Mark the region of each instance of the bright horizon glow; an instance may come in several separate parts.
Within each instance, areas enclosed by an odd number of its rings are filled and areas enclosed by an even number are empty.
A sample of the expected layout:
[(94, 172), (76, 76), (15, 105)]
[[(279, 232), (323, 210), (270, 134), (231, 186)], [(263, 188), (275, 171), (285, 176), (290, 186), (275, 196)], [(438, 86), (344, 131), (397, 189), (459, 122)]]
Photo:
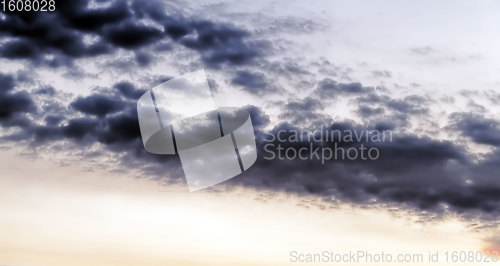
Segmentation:
[[(293, 196), (280, 193), (266, 194), (266, 202), (259, 200), (264, 192), (240, 188), (221, 194), (204, 191), (189, 194), (184, 187), (178, 188), (160, 186), (155, 181), (138, 179), (96, 172), (81, 172), (78, 166), (56, 167), (52, 162), (42, 159), (32, 160), (2, 153), (0, 167), (5, 170), (0, 181), (0, 262), (15, 265), (90, 265), (108, 265), (112, 263), (123, 265), (207, 265), (212, 262), (221, 265), (283, 265), (289, 263), (289, 252), (294, 250), (302, 252), (365, 250), (373, 252), (427, 252), (433, 250), (481, 250), (485, 245), (486, 232), (472, 232), (466, 223), (455, 217), (450, 217), (433, 222), (423, 222), (417, 215), (401, 210), (392, 214), (390, 209), (361, 207), (347, 204), (327, 205), (318, 198)], [(321, 210), (318, 205), (323, 205), (327, 209)]]

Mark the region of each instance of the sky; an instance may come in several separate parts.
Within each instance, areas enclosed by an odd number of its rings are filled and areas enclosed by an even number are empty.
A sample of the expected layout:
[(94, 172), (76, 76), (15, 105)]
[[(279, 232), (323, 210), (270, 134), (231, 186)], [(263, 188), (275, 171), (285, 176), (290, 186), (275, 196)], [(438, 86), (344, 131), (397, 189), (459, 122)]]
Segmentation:
[[(499, 249), (500, 183), (498, 177), (500, 159), (499, 78), (500, 65), (498, 28), (500, 18), (498, 1), (288, 1), (79, 1), (57, 2), (55, 12), (0, 13), (0, 254), (0, 265), (224, 265), (291, 265), (290, 251), (315, 253), (325, 250), (362, 250), (412, 253), (438, 251)], [(205, 69), (216, 106), (240, 107), (250, 113), (255, 135), (258, 158), (254, 165), (239, 176), (202, 191), (189, 193), (178, 156), (149, 154), (143, 147), (135, 105), (139, 97), (158, 84), (199, 69)], [(376, 160), (266, 159), (266, 144), (291, 149), (357, 148), (362, 145), (380, 151)], [(318, 140), (279, 141), (280, 132), (392, 132), (390, 141), (353, 143), (343, 138), (333, 143)]]

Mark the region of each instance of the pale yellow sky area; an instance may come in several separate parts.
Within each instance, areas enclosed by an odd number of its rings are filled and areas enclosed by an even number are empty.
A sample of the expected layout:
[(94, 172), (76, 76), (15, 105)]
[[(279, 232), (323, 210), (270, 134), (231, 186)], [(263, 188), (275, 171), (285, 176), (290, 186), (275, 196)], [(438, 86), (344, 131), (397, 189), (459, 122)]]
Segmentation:
[[(419, 218), (402, 210), (394, 215), (383, 209), (369, 209), (344, 204), (325, 210), (315, 207), (306, 208), (301, 203), (315, 199), (268, 192), (265, 197), (255, 190), (241, 188), (222, 193), (204, 191), (189, 193), (184, 186), (173, 188), (159, 185), (155, 181), (134, 178), (101, 172), (82, 172), (82, 165), (58, 166), (53, 162), (42, 159), (31, 160), (14, 155), (8, 151), (1, 151), (0, 158), (0, 265), (285, 265), (292, 265), (290, 252), (313, 253), (332, 250), (342, 252), (365, 250), (370, 252), (403, 253), (427, 253), (431, 251), (478, 250), (484, 247), (488, 232), (473, 232), (466, 223), (455, 218), (448, 218), (442, 221), (419, 223)], [(325, 262), (307, 265), (333, 265)], [(424, 262), (414, 265), (437, 265)], [(373, 265), (369, 263), (353, 263), (359, 265)]]

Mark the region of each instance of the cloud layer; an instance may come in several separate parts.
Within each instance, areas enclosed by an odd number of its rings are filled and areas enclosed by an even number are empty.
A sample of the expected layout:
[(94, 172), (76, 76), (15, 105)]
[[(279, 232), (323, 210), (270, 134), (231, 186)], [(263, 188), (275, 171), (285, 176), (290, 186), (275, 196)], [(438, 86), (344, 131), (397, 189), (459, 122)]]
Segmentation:
[[(227, 83), (252, 97), (282, 94), (271, 102), (281, 109), (274, 122), (262, 106), (247, 105), (255, 128), (259, 154), (257, 163), (242, 175), (226, 183), (227, 187), (243, 185), (260, 189), (319, 195), (328, 200), (338, 200), (367, 204), (400, 204), (440, 214), (450, 211), (484, 217), (496, 217), (500, 211), (500, 184), (497, 180), (500, 162), (500, 122), (476, 112), (465, 110), (445, 118), (446, 130), (456, 135), (456, 139), (445, 140), (432, 136), (412, 133), (405, 129), (412, 119), (429, 120), (433, 102), (427, 98), (414, 94), (398, 97), (377, 88), (364, 86), (359, 82), (337, 82), (334, 77), (320, 77), (286, 60), (280, 61), (266, 57), (270, 51), (277, 51), (268, 41), (257, 40), (251, 31), (231, 24), (170, 14), (167, 6), (154, 1), (113, 1), (102, 7), (91, 7), (87, 1), (62, 2), (54, 13), (6, 13), (0, 24), (1, 41), (0, 56), (10, 62), (24, 62), (44, 69), (64, 65), (78, 65), (79, 59), (90, 59), (123, 51), (133, 53), (139, 65), (146, 66), (151, 62), (152, 53), (175, 53), (176, 46), (196, 52), (205, 66), (215, 69), (223, 67), (230, 69)], [(17, 85), (29, 83), (22, 74), (2, 69), (0, 76), (0, 121), (3, 131), (1, 140), (37, 147), (55, 143), (70, 143), (78, 147), (98, 146), (103, 151), (117, 154), (117, 162), (126, 169), (139, 168), (143, 174), (168, 178), (170, 182), (182, 181), (182, 170), (175, 156), (162, 156), (147, 154), (143, 149), (137, 120), (136, 101), (146, 90), (127, 79), (118, 81), (105, 88), (96, 89), (91, 95), (74, 97), (66, 104), (54, 100), (61, 96), (60, 88), (41, 86), (28, 91)], [(377, 161), (355, 160), (330, 160), (324, 164), (319, 160), (265, 160), (263, 152), (268, 138), (282, 131), (300, 131), (304, 126), (310, 130), (321, 129), (327, 133), (334, 130), (371, 131), (394, 130), (394, 140), (380, 143), (360, 143), (308, 141), (277, 143), (286, 148), (346, 148), (362, 144), (380, 149), (380, 157)], [(335, 119), (326, 111), (333, 101), (349, 101), (361, 118), (358, 122), (348, 119)], [(310, 90), (281, 88), (278, 79), (312, 85)], [(490, 152), (479, 155), (469, 150), (467, 145), (484, 145)], [(413, 53), (427, 54), (430, 50), (418, 48)], [(390, 73), (380, 72), (386, 78), (391, 78)], [(322, 72), (327, 73), (328, 67), (321, 67)], [(168, 162), (169, 172), (164, 167)]]

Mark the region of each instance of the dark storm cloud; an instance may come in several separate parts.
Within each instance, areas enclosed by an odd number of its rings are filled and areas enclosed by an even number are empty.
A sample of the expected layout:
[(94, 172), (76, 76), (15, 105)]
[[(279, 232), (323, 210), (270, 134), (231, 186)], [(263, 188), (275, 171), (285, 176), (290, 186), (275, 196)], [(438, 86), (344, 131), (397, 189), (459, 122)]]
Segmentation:
[(416, 95), (412, 95), (401, 98), (393, 98), (380, 92), (367, 88), (367, 92), (351, 101), (357, 105), (357, 112), (365, 122), (372, 124), (378, 124), (382, 123), (386, 125), (391, 124), (390, 128), (408, 126), (411, 116), (424, 116), (428, 115), (429, 109), (429, 102), (426, 98)]
[(114, 99), (114, 97), (110, 97), (102, 95), (90, 95), (92, 96), (78, 98), (70, 104), (71, 107), (81, 112), (86, 114), (90, 114), (102, 117), (122, 110), (126, 106), (122, 101)]
[(470, 137), (473, 141), (477, 143), (498, 146), (500, 145), (500, 124), (498, 121), (491, 119), (487, 119), (479, 115), (475, 115), (466, 113), (458, 113), (451, 115), (452, 123), (451, 127), (460, 131), (463, 136)]
[(33, 58), (38, 57), (38, 53), (39, 53), (38, 49), (35, 45), (28, 41), (24, 40), (19, 40), (15, 41), (10, 41), (1, 46), (0, 52), (3, 57), (10, 59), (16, 59)]
[(263, 128), (269, 125), (270, 121), (270, 119), (268, 115), (264, 113), (262, 109), (258, 107), (252, 105), (248, 105), (242, 108), (247, 111), (248, 111), (251, 117), (253, 127), (257, 129), (258, 131), (256, 132), (263, 130)]
[(115, 46), (132, 49), (144, 46), (155, 42), (159, 40), (164, 36), (161, 30), (151, 27), (143, 25), (138, 25), (131, 21), (127, 21), (117, 25), (105, 27), (102, 33), (102, 35), (107, 41)]
[[(28, 59), (35, 63), (42, 63), (55, 67), (71, 63), (74, 59), (112, 53), (121, 48), (133, 51), (143, 47), (147, 47), (164, 39), (169, 39), (188, 48), (198, 51), (204, 63), (210, 67), (218, 67), (225, 63), (238, 65), (249, 62), (266, 49), (266, 44), (262, 42), (257, 43), (246, 40), (249, 34), (244, 30), (228, 25), (203, 20), (178, 17), (169, 17), (164, 10), (164, 4), (158, 1), (143, 1), (135, 0), (129, 5), (123, 0), (113, 1), (109, 6), (101, 8), (89, 8), (89, 1), (85, 0), (57, 2), (56, 12), (27, 12), (23, 13), (11, 12), (5, 13), (6, 17), (0, 25), (0, 32), (6, 42), (0, 46), (0, 55), (5, 58), (12, 59)], [(151, 57), (144, 53), (136, 53), (136, 59), (141, 66), (151, 63)], [(150, 19), (155, 23), (143, 23), (140, 19)], [(91, 42), (85, 41), (84, 37), (90, 37)]]
[(376, 130), (380, 131), (395, 130), (397, 127), (396, 123), (395, 123), (392, 121), (378, 121), (374, 124), (373, 128)]
[(285, 104), (284, 109), (279, 118), (286, 119), (291, 122), (290, 123), (295, 125), (310, 126), (319, 123), (324, 123), (330, 120), (329, 118), (324, 115), (320, 114), (319, 112), (324, 106), (320, 100), (311, 97), (307, 97), (300, 100), (290, 101)]
[[(318, 160), (265, 160), (263, 152), (266, 139), (282, 130), (298, 130), (298, 123), (305, 121), (315, 129), (320, 121), (326, 124), (324, 130), (374, 130), (397, 129), (393, 116), (372, 126), (349, 123), (331, 123), (317, 112), (322, 106), (320, 99), (351, 95), (364, 105), (359, 108), (360, 114), (378, 116), (393, 111), (404, 121), (408, 115), (426, 113), (425, 100), (416, 96), (396, 99), (374, 93), (374, 88), (364, 86), (360, 83), (339, 83), (329, 78), (318, 83), (315, 93), (306, 99), (286, 102), (283, 117), (292, 122), (279, 124), (269, 131), (264, 128), (270, 124), (269, 117), (259, 108), (252, 106), (245, 107), (250, 112), (256, 135), (259, 155), (256, 164), (246, 172), (226, 183), (303, 194), (315, 194), (330, 199), (334, 197), (350, 202), (365, 203), (400, 203), (440, 213), (443, 204), (458, 212), (478, 211), (499, 213), (500, 184), (495, 180), (499, 170), (500, 154), (497, 150), (481, 163), (475, 163), (464, 149), (456, 144), (412, 135), (398, 135), (390, 142), (367, 144), (380, 149), (381, 157), (376, 161), (350, 160), (327, 161), (324, 165)], [(251, 42), (249, 32), (234, 26), (191, 18), (171, 17), (154, 1), (131, 1), (129, 6), (125, 1), (115, 1), (105, 8), (89, 9), (86, 1), (63, 1), (54, 13), (8, 14), (0, 25), (0, 33), (4, 42), (0, 47), (0, 54), (7, 59), (28, 59), (35, 63), (46, 63), (52, 66), (70, 64), (73, 59), (112, 53), (118, 49), (131, 50), (140, 65), (145, 66), (153, 59), (146, 49), (166, 41), (197, 51), (207, 66), (216, 68), (223, 64), (238, 65), (249, 63), (268, 49), (268, 42)], [(31, 120), (25, 113), (36, 111), (37, 107), (27, 93), (12, 91), (16, 81), (0, 75), (0, 122), (5, 126), (17, 126), (22, 130), (2, 139), (24, 140), (34, 146), (50, 143), (69, 142), (79, 147), (100, 143), (105, 149), (119, 155), (125, 169), (137, 169), (156, 177), (172, 174), (171, 181), (183, 174), (176, 156), (161, 156), (149, 154), (144, 150), (140, 136), (136, 110), (136, 99), (145, 92), (125, 80), (115, 84), (112, 89), (74, 100), (69, 106), (39, 105), (47, 115), (37, 121)], [(257, 95), (274, 88), (263, 73), (247, 68), (236, 72), (232, 82)], [(478, 142), (497, 143), (491, 137), (495, 132), (491, 126), (460, 122), (459, 128)], [(286, 148), (333, 147), (333, 143), (299, 141), (295, 143), (281, 143)], [(293, 64), (274, 66), (291, 75), (308, 72)], [(356, 144), (337, 142), (342, 149)], [(42, 95), (51, 95), (50, 90), (38, 91)], [(151, 19), (153, 23), (141, 23), (139, 19)], [(84, 36), (94, 40), (90, 43), (84, 41)], [(168, 171), (164, 168), (167, 160), (170, 165)], [(46, 113), (51, 108), (56, 111)]]
[(0, 93), (3, 94), (9, 91), (14, 88), (15, 84), (15, 79), (11, 75), (7, 75), (2, 73), (0, 73)]
[[(114, 85), (114, 89), (115, 88), (124, 96), (130, 99), (136, 100), (140, 98), (146, 91), (144, 90), (138, 89), (131, 83), (126, 81), (122, 81)], [(165, 82), (163, 81), (164, 82), (159, 82), (158, 84)]]
[(318, 86), (316, 90), (316, 94), (320, 97), (333, 98), (339, 95), (346, 94), (359, 94), (369, 92), (374, 88), (363, 87), (361, 83), (337, 83), (336, 81), (327, 78), (319, 82)]
[[(94, 133), (96, 129), (97, 123), (96, 121), (90, 119), (82, 118), (76, 118), (78, 119), (73, 119), (69, 120), (67, 125), (63, 127), (60, 128), (60, 134), (66, 138), (81, 139), (86, 136)], [(55, 132), (52, 134), (56, 135), (58, 134), (54, 134)]]
[[(126, 80), (113, 85), (114, 89), (101, 89), (91, 96), (76, 99), (68, 106), (62, 106), (50, 98), (46, 98), (47, 94), (38, 94), (43, 98), (36, 98), (44, 103), (36, 107), (33, 100), (23, 97), (29, 95), (25, 92), (9, 93), (15, 85), (15, 80), (12, 76), (0, 74), (2, 92), (0, 96), (0, 109), (1, 113), (0, 124), (4, 127), (14, 127), (18, 129), (12, 133), (5, 134), (0, 137), (0, 141), (21, 141), (31, 147), (50, 147), (51, 143), (57, 145), (56, 153), (62, 148), (68, 151), (74, 149), (79, 150), (98, 144), (103, 145), (99, 152), (112, 152), (117, 159), (112, 167), (117, 167), (116, 171), (128, 171), (133, 168), (146, 175), (162, 179), (167, 183), (182, 182), (182, 171), (178, 158), (149, 154), (144, 150), (141, 139), (136, 108), (136, 99), (142, 91)], [(40, 114), (36, 114), (35, 119), (30, 118), (26, 115), (36, 108), (41, 109)], [(256, 116), (256, 122), (261, 124), (270, 122), (265, 116)], [(247, 107), (250, 113), (258, 113), (259, 108)], [(4, 110), (8, 110), (9, 117), (5, 117)], [(169, 180), (164, 180), (165, 176), (169, 176)], [(4, 104), (4, 100), (10, 103)]]
[[(58, 3), (57, 10), (62, 14), (61, 19), (70, 24), (73, 28), (84, 31), (96, 32), (99, 31), (102, 26), (120, 22), (128, 18), (132, 15), (125, 1), (114, 1), (109, 7), (101, 9), (93, 9), (95, 10), (88, 9), (88, 1), (84, 0), (77, 0), (75, 1)], [(110, 1), (101, 1), (105, 3)]]
[[(345, 201), (365, 204), (376, 203), (398, 203), (439, 214), (450, 210), (463, 214), (475, 214), (482, 213), (483, 218), (489, 215), (494, 218), (500, 214), (500, 184), (495, 177), (500, 170), (500, 152), (496, 151), (480, 162), (476, 162), (473, 155), (469, 154), (465, 148), (453, 142), (436, 140), (432, 138), (394, 132), (393, 140), (379, 143), (360, 143), (303, 141), (295, 142), (280, 142), (276, 140), (279, 131), (300, 131), (302, 122), (320, 117), (325, 132), (339, 129), (354, 132), (377, 130), (399, 130), (406, 125), (409, 115), (425, 115), (428, 111), (428, 99), (414, 95), (401, 98), (395, 98), (379, 93), (375, 89), (363, 86), (359, 83), (342, 84), (326, 79), (320, 83), (315, 93), (305, 99), (290, 101), (285, 104), (281, 118), (289, 119), (290, 123), (283, 123), (266, 132), (262, 129), (256, 130), (258, 149), (258, 160), (254, 166), (240, 176), (228, 182), (230, 184), (242, 184), (254, 187), (298, 193), (313, 193), (328, 199), (332, 197)], [(316, 148), (327, 147), (335, 149), (334, 143), (343, 149), (362, 144), (377, 148), (380, 152), (380, 158), (375, 161), (353, 160), (332, 160), (322, 164), (320, 160), (279, 159), (265, 160), (265, 145), (270, 144), (264, 139), (276, 139), (272, 143), (276, 145), (281, 144), (284, 149)], [(359, 112), (364, 115), (376, 116), (381, 119), (368, 120), (369, 124), (357, 125), (350, 122), (325, 124), (329, 120), (319, 115), (323, 103), (313, 96), (329, 97), (348, 94), (357, 95), (353, 102), (359, 105)], [(451, 119), (456, 122), (455, 128), (473, 138), (476, 142), (497, 145), (499, 140), (499, 122), (461, 115)], [(322, 129), (318, 123), (306, 123), (309, 130)]]
[(392, 110), (400, 113), (413, 114), (424, 114), (428, 112), (428, 106), (427, 108), (428, 101), (423, 97), (416, 95), (412, 95), (401, 98), (393, 98), (389, 96), (381, 94), (375, 93), (368, 88), (364, 90), (368, 92), (357, 98), (357, 101), (362, 104), (377, 105), (388, 108)]
[[(253, 186), (299, 193), (313, 193), (327, 198), (332, 197), (346, 201), (368, 204), (377, 198), (377, 203), (402, 203), (411, 206), (440, 213), (448, 207), (460, 213), (466, 213), (480, 211), (496, 215), (500, 213), (498, 206), (500, 198), (500, 185), (493, 176), (499, 171), (500, 156), (492, 156), (490, 162), (486, 161), (480, 164), (475, 164), (464, 149), (451, 142), (445, 142), (409, 135), (398, 135), (392, 141), (374, 144), (364, 143), (380, 150), (381, 157), (377, 161), (349, 160), (328, 161), (324, 165), (318, 160), (282, 160), (276, 159), (269, 161), (264, 159), (263, 146), (269, 143), (259, 139), (259, 160), (250, 170), (231, 182)], [(328, 146), (334, 149), (332, 143), (303, 142), (283, 143), (275, 141), (274, 145), (280, 143), (285, 148), (308, 148), (311, 143), (314, 148)], [(360, 130), (364, 129), (348, 123), (327, 126), (326, 131), (338, 129)], [(280, 130), (300, 130), (289, 124), (281, 124), (271, 131), (275, 138)], [(339, 142), (339, 147), (348, 148), (353, 144)]]
[(85, 145), (96, 142), (107, 145), (120, 143), (124, 146), (119, 149), (121, 151), (130, 149), (129, 145), (140, 139), (140, 135), (136, 114), (131, 109), (127, 111), (116, 115), (98, 118), (93, 118), (89, 117), (68, 119), (63, 123), (60, 122), (67, 119), (63, 117), (56, 117), (50, 116), (45, 119), (47, 125), (32, 125), (25, 129), (26, 133), (25, 138), (33, 138), (38, 144), (42, 144), (48, 141), (56, 141), (66, 139), (72, 139), (77, 141), (81, 141)]
[(65, 119), (65, 117), (61, 115), (47, 115), (44, 119), (45, 122), (47, 126), (55, 126), (59, 124), (59, 123)]
[(17, 92), (13, 92), (15, 81), (14, 77), (0, 73), (0, 122), (7, 122), (11, 119), (17, 114), (27, 113), (32, 112), (36, 110), (35, 106), (30, 96), (27, 92), (23, 91)]
[(5, 120), (10, 118), (17, 113), (30, 112), (35, 110), (33, 102), (30, 96), (25, 92), (19, 92), (15, 93), (8, 93), (0, 95), (0, 120)]
[[(28, 109), (19, 107), (9, 112), (13, 114), (9, 119), (0, 118), (0, 122), (3, 127), (14, 127), (18, 129), (13, 133), (5, 134), (0, 137), (0, 141), (19, 141), (25, 143), (30, 147), (50, 147), (53, 143), (57, 148), (54, 152), (58, 152), (62, 149), (69, 151), (74, 149), (80, 151), (97, 144), (102, 145), (98, 153), (114, 153), (113, 158), (118, 158), (110, 168), (117, 168), (112, 171), (128, 171), (132, 169), (163, 180), (167, 183), (182, 182), (182, 171), (178, 158), (149, 154), (144, 150), (140, 134), (136, 108), (136, 100), (130, 98), (135, 98), (141, 91), (126, 80), (113, 85), (115, 89), (103, 89), (94, 94), (84, 98), (78, 98), (69, 106), (63, 106), (42, 94), (38, 101), (44, 101), (37, 107), (43, 111), (36, 115), (36, 119), (28, 118)], [(9, 84), (11, 79), (2, 74), (1, 77), (5, 82), (0, 84)], [(0, 100), (2, 104), (6, 94), (1, 93)], [(88, 154), (84, 152), (84, 156), (96, 156), (93, 152)], [(67, 108), (74, 104), (79, 108)], [(169, 180), (165, 180), (165, 176), (169, 176)]]
[[(252, 116), (258, 149), (258, 159), (255, 165), (241, 175), (225, 183), (227, 185), (242, 185), (265, 189), (278, 190), (300, 194), (315, 194), (329, 199), (333, 197), (344, 201), (367, 204), (376, 203), (397, 203), (441, 214), (446, 208), (461, 213), (481, 212), (485, 214), (499, 215), (500, 182), (496, 181), (500, 165), (500, 152), (496, 150), (484, 160), (478, 163), (474, 161), (464, 148), (454, 143), (406, 134), (394, 134), (392, 141), (373, 143), (368, 142), (352, 143), (340, 140), (327, 142), (302, 140), (295, 142), (280, 142), (276, 138), (280, 131), (300, 130), (296, 124), (282, 123), (269, 130), (270, 119), (263, 110), (254, 106), (245, 106)], [(154, 177), (163, 178), (168, 175), (168, 182), (179, 182), (182, 178), (182, 170), (176, 156), (164, 156), (148, 154), (142, 146), (136, 110), (136, 99), (143, 91), (126, 81), (117, 82), (112, 89), (100, 90), (88, 97), (75, 99), (66, 112), (58, 115), (47, 111), (41, 122), (19, 117), (35, 108), (33, 101), (16, 94), (22, 92), (13, 92), (16, 82), (12, 76), (0, 75), (2, 96), (10, 100), (12, 95), (25, 99), (28, 104), (9, 111), (14, 119), (3, 126), (16, 126), (23, 130), (8, 136), (2, 136), (3, 140), (24, 141), (34, 146), (69, 141), (78, 147), (87, 146), (96, 143), (103, 145), (105, 151), (116, 153), (122, 170), (135, 168)], [(321, 160), (278, 159), (266, 160), (264, 146), (270, 143), (280, 144), (285, 148), (314, 148), (328, 147), (332, 149), (356, 147), (362, 144), (380, 149), (380, 157), (377, 161), (361, 160), (329, 160), (322, 164)], [(383, 121), (373, 126), (341, 122), (312, 126), (309, 130), (319, 129), (327, 133), (336, 130), (344, 131), (383, 130), (396, 127), (389, 121)], [(495, 121), (481, 121), (489, 126), (471, 124), (472, 118), (464, 121), (464, 115), (457, 118), (459, 128), (480, 140), (493, 143), (486, 132), (494, 132)], [(315, 98), (306, 98), (299, 101), (290, 101), (284, 108), (289, 111), (290, 119), (302, 113), (313, 114), (322, 108), (322, 104)], [(45, 103), (43, 108), (59, 114), (62, 107)], [(390, 102), (382, 97), (369, 96), (384, 103)]]
[[(27, 129), (28, 133), (31, 130), (37, 140), (44, 141), (46, 138), (44, 134), (48, 131), (52, 138), (69, 138), (79, 140), (85, 140), (91, 142), (98, 142), (107, 145), (118, 143), (125, 144), (140, 140), (140, 134), (135, 101), (121, 97), (122, 92), (119, 90), (114, 93), (95, 94), (85, 97), (78, 98), (70, 104), (71, 108), (87, 116), (76, 118), (63, 118), (59, 116), (52, 118), (53, 122), (46, 120), (48, 126), (36, 126)], [(114, 85), (121, 88), (128, 87), (134, 89), (134, 86), (128, 82), (123, 81)], [(129, 96), (136, 91), (126, 91)], [(67, 121), (61, 124), (62, 119)], [(127, 150), (127, 145), (123, 147)], [(54, 124), (58, 126), (50, 126)]]
[[(228, 63), (236, 65), (244, 64), (261, 54), (261, 52), (267, 49), (269, 45), (267, 42), (245, 42), (244, 38), (249, 35), (246, 31), (229, 26), (223, 25), (218, 25), (208, 21), (197, 21), (189, 23), (190, 29), (187, 30), (189, 34), (179, 39), (179, 42), (190, 48), (197, 50), (202, 54), (202, 58), (205, 63), (210, 66), (215, 67), (222, 63)], [(170, 33), (173, 38), (179, 38), (179, 28), (174, 33)], [(177, 27), (179, 26), (179, 21), (172, 24)], [(169, 26), (167, 23), (166, 30), (169, 31)], [(197, 33), (194, 37), (192, 33)]]
[[(139, 133), (135, 100), (129, 98), (135, 98), (141, 91), (125, 80), (114, 85), (115, 90), (100, 90), (103, 92), (84, 97), (79, 97), (69, 104), (70, 110), (47, 98), (38, 99), (44, 103), (37, 107), (27, 92), (23, 91), (14, 92), (12, 91), (16, 84), (14, 77), (8, 75), (0, 74), (0, 120), (4, 121), (4, 125), (8, 122), (7, 126), (18, 126), (23, 130), (15, 136), (2, 136), (8, 139), (31, 139), (37, 142), (43, 142), (49, 140), (60, 140), (66, 138), (78, 140), (85, 140), (95, 141), (106, 144), (129, 142), (139, 139)], [(41, 120), (46, 123), (41, 124), (26, 118), (26, 114), (37, 109), (42, 109)], [(50, 96), (57, 93), (53, 87), (43, 87), (34, 90), (36, 94)], [(24, 123), (12, 123), (13, 118)]]
[(273, 90), (267, 79), (263, 73), (247, 71), (237, 71), (231, 83), (242, 86), (249, 92), (257, 95), (261, 95), (267, 91)]

